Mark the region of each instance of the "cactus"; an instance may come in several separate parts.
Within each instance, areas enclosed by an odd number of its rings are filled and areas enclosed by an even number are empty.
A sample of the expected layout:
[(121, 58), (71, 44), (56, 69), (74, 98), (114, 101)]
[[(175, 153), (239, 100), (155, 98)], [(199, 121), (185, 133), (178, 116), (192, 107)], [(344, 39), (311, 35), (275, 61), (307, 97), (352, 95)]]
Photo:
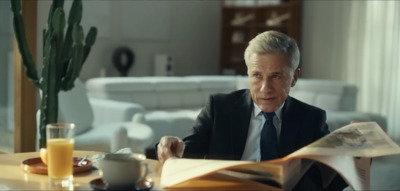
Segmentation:
[(80, 24), (83, 9), (81, 0), (74, 0), (70, 10), (67, 25), (66, 33), (64, 36), (64, 29), (66, 25), (65, 13), (63, 8), (64, 0), (53, 0), (49, 12), (47, 27), (45, 31), (44, 42), (44, 55), (42, 73), (40, 80), (37, 73), (34, 62), (27, 43), (23, 21), (21, 14), (21, 4), (20, 0), (11, 0), (11, 9), (13, 13), (13, 23), (15, 35), (24, 66), (26, 70), (26, 75), (35, 86), (40, 89), (42, 96), (40, 107), (39, 140), (39, 148), (46, 147), (46, 124), (57, 122), (58, 116), (58, 95), (59, 91), (67, 91), (73, 88), (75, 79), (79, 76), (82, 66), (90, 52), (91, 48), (95, 41), (97, 34), (97, 29), (92, 26), (86, 36), (85, 42), (83, 42), (84, 38), (83, 28)]

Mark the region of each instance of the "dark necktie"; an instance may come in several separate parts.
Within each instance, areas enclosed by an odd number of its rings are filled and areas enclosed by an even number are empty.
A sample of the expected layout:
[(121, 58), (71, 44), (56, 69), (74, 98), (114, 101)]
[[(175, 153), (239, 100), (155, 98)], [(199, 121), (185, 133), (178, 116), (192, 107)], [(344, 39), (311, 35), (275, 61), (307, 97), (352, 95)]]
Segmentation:
[(270, 113), (266, 113), (262, 112), (266, 120), (266, 121), (261, 132), (260, 139), (260, 141), (261, 161), (274, 159), (278, 158), (278, 145), (276, 129), (273, 123), (273, 118), (275, 114), (274, 112)]

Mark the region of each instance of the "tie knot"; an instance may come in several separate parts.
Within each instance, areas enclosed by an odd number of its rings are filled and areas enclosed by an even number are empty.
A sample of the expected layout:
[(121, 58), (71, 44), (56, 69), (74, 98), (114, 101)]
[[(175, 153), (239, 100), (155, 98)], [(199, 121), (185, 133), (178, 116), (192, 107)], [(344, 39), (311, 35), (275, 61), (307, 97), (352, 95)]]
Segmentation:
[(262, 112), (262, 113), (266, 119), (272, 119), (274, 117), (275, 113), (276, 112)]

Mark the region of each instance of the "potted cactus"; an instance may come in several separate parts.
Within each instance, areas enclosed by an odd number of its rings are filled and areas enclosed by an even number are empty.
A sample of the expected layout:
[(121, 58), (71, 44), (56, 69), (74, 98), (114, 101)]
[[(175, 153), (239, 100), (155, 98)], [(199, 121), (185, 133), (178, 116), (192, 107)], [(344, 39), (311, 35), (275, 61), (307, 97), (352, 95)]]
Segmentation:
[[(24, 66), (26, 70), (26, 75), (30, 80), (41, 92), (40, 116), (39, 131), (39, 147), (42, 148), (46, 147), (46, 132), (45, 128), (46, 124), (58, 122), (58, 93), (61, 91), (67, 91), (73, 88), (75, 79), (79, 76), (82, 66), (90, 52), (91, 48), (95, 41), (97, 34), (97, 28), (91, 27), (84, 42), (84, 35), (82, 27), (80, 24), (83, 8), (81, 0), (74, 0), (70, 10), (67, 25), (66, 22), (65, 13), (63, 8), (64, 0), (53, 0), (49, 12), (47, 27), (44, 35), (44, 55), (42, 73), (40, 79), (38, 74), (25, 37), (25, 30), (21, 13), (21, 4), (20, 0), (11, 0), (11, 9), (13, 13), (13, 20), (15, 35)], [(63, 30), (66, 26), (66, 31)]]

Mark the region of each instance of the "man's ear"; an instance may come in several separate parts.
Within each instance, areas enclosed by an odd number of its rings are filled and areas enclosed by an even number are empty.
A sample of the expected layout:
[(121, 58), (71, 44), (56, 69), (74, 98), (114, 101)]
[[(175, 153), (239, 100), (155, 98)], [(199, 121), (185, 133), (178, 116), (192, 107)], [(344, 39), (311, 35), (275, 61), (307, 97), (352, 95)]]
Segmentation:
[(300, 75), (300, 68), (297, 68), (294, 72), (293, 78), (291, 83), (291, 87), (294, 87)]

